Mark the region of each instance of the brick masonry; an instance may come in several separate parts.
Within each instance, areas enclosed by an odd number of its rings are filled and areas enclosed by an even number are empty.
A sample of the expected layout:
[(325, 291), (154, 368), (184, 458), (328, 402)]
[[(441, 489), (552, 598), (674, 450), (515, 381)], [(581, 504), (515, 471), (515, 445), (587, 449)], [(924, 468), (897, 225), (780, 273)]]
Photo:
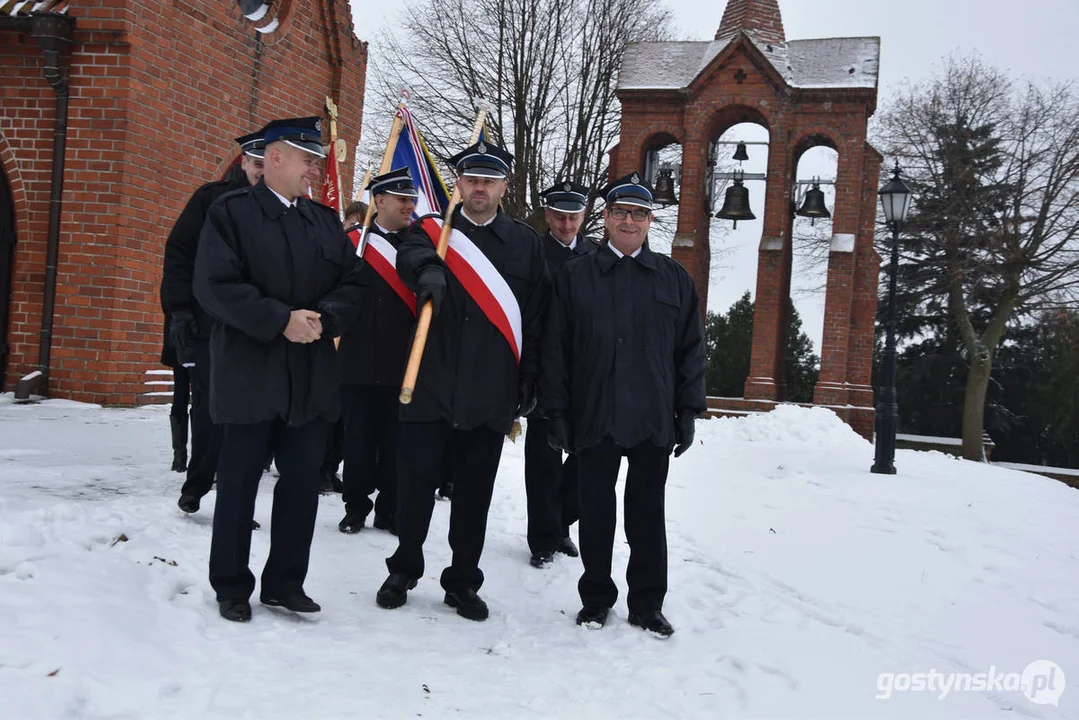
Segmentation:
[[(194, 188), (221, 175), (238, 153), (232, 138), (258, 128), (271, 118), (322, 114), (325, 95), (333, 98), (341, 111), (337, 133), (349, 143), (349, 157), (341, 167), (344, 197), (351, 197), (352, 153), (360, 133), (368, 46), (355, 37), (348, 0), (273, 0), (269, 14), (255, 24), (245, 19), (234, 1), (168, 0), (70, 0), (67, 14), (75, 19), (74, 43), (67, 64), (70, 101), (49, 395), (112, 405), (135, 405), (143, 397), (145, 372), (159, 361), (163, 320), (158, 296), (164, 240)], [(16, 222), (16, 243), (8, 333), (11, 355), (2, 386), (10, 391), (18, 378), (37, 367), (45, 270), (56, 97), (42, 74), (43, 56), (33, 38), (14, 31), (0, 31), (0, 167), (10, 183)], [(277, 30), (259, 33), (273, 21)]]
[(759, 250), (751, 367), (741, 401), (718, 399), (714, 410), (764, 410), (785, 399), (784, 374), (786, 311), (791, 282), (792, 186), (799, 158), (809, 149), (823, 144), (839, 151), (833, 233), (855, 236), (853, 252), (834, 248), (829, 257), (820, 382), (815, 389), (814, 404), (831, 407), (862, 436), (873, 436), (873, 393), (870, 382), (880, 260), (873, 246), (877, 186), (882, 157), (866, 142), (867, 123), (876, 106), (876, 88), (804, 89), (790, 87), (749, 39), (750, 34), (763, 42), (784, 42), (783, 27), (776, 0), (729, 0), (717, 37), (735, 38), (685, 90), (619, 89), (623, 115), (619, 145), (612, 155), (611, 178), (644, 167), (647, 151), (673, 143), (682, 145), (682, 169), (678, 222), (672, 256), (687, 268), (696, 284), (703, 308), (707, 306), (710, 261), (709, 212), (704, 195), (709, 143), (737, 123), (752, 122), (768, 128), (771, 137), (762, 242)]

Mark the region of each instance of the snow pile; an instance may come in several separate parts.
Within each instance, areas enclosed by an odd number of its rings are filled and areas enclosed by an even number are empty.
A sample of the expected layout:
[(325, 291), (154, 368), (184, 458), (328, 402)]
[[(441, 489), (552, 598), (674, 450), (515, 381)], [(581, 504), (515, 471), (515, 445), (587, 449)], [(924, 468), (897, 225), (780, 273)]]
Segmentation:
[(770, 412), (753, 414), (737, 418), (719, 418), (705, 426), (710, 440), (720, 442), (773, 444), (788, 447), (817, 446), (855, 451), (866, 449), (867, 441), (856, 433), (831, 410), (819, 407), (807, 408), (795, 405), (781, 404)]
[[(325, 611), (305, 618), (255, 605), (250, 625), (221, 621), (205, 576), (214, 494), (193, 517), (174, 507), (182, 479), (167, 469), (171, 457), (165, 408), (114, 410), (49, 402), (29, 407), (0, 403), (0, 716), (15, 718), (153, 718), (560, 717), (947, 718), (996, 716), (1005, 711), (1032, 718), (1079, 717), (1079, 581), (1075, 573), (1079, 493), (1053, 480), (925, 453), (898, 451), (896, 476), (871, 475), (873, 448), (825, 409), (782, 406), (769, 414), (699, 422), (697, 446), (671, 464), (667, 503), (670, 589), (665, 608), (677, 634), (663, 643), (625, 623), (626, 545), (616, 539), (614, 576), (623, 594), (606, 628), (591, 632), (574, 626), (580, 562), (560, 556), (546, 571), (528, 566), (522, 442), (506, 444), (491, 513), (483, 564), (490, 621), (471, 623), (444, 606), (437, 576), (449, 559), (446, 538), (449, 504), (438, 503), (427, 546), (427, 573), (402, 609), (385, 612), (373, 600), (396, 540), (372, 528), (350, 537), (335, 530), (343, 511), (339, 495), (322, 497), (307, 588)], [(255, 516), (265, 527), (253, 535), (252, 566), (257, 575), (266, 557), (272, 476), (265, 476)], [(1043, 689), (1035, 702), (1017, 686), (1026, 668)]]

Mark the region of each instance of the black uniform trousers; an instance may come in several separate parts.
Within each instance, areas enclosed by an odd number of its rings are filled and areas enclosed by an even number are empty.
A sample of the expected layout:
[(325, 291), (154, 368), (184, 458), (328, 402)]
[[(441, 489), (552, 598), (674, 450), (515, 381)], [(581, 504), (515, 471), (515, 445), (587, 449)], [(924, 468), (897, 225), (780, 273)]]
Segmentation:
[(609, 436), (598, 444), (579, 452), (581, 518), (579, 528), (580, 550), (584, 572), (578, 584), (582, 604), (611, 608), (619, 594), (611, 576), (617, 505), (615, 488), (622, 456), (629, 461), (624, 497), (624, 528), (631, 552), (627, 570), (627, 606), (631, 612), (644, 613), (661, 610), (667, 587), (667, 551), (664, 508), (665, 488), (669, 462), (669, 451), (646, 441), (628, 449), (617, 446)]
[(529, 548), (532, 553), (553, 552), (562, 538), (569, 537), (569, 528), (579, 518), (578, 485), (578, 459), (573, 453), (564, 458), (562, 451), (551, 448), (548, 442), (549, 421), (534, 415), (528, 418), (524, 450), (525, 464), (525, 480), (527, 504), (527, 536)]
[(318, 505), (320, 479), (319, 472), (329, 425), (321, 418), (302, 426), (287, 426), (282, 419), (252, 424), (226, 424), (222, 426), (224, 439), (218, 470), (218, 485), (210, 557), (210, 580), (219, 600), (247, 600), (254, 590), (255, 579), (248, 566), (255, 501), (266, 455), (272, 449), (280, 476), (275, 486), (270, 529), (270, 552), (262, 574), (261, 587), (263, 594), (280, 595), (302, 589), (307, 570)]
[(428, 533), (435, 500), (434, 491), (441, 485), (446, 454), (451, 451), (455, 482), (450, 511), (449, 544), (452, 551), (452, 564), (442, 572), (441, 586), (448, 591), (480, 590), (484, 577), (479, 565), (485, 539), (488, 513), (505, 436), (485, 426), (471, 430), (454, 430), (446, 420), (428, 422), (401, 422), (398, 462), (398, 504), (397, 511), (398, 549), (387, 561), (388, 570), (418, 580), (424, 573), (423, 545)]
[(187, 422), (190, 397), (190, 378), (188, 369), (180, 365), (172, 367), (173, 381), (173, 391), (170, 411), (170, 415), (181, 419), (185, 423)]
[(208, 340), (199, 340), (192, 351), (196, 366), (188, 369), (191, 383), (191, 449), (185, 482), (181, 489), (181, 494), (203, 497), (211, 490), (218, 468), (218, 462), (222, 445), (222, 428), (213, 422), (210, 413), (210, 353)]
[(326, 448), (320, 469), (321, 475), (326, 476), (332, 474), (336, 475), (337, 471), (343, 460), (344, 456), (344, 421), (343, 416), (337, 422), (330, 425), (328, 430)]
[[(347, 511), (366, 517), (374, 509), (376, 514), (392, 518), (396, 515), (397, 495), (397, 472), (399, 429), (399, 388), (392, 386), (360, 385), (342, 385), (342, 418), (344, 422), (344, 446), (343, 499)], [(377, 491), (378, 495), (373, 503), (369, 497)]]

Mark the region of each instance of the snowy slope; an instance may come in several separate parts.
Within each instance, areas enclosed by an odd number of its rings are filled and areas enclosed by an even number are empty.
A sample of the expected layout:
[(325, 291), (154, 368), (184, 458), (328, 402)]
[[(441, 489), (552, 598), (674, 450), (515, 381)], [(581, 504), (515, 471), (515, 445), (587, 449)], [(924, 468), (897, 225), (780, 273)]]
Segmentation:
[[(428, 574), (400, 611), (381, 610), (373, 601), (395, 538), (372, 528), (350, 537), (335, 530), (343, 511), (339, 495), (322, 497), (307, 591), (325, 610), (304, 618), (255, 605), (253, 622), (241, 626), (220, 620), (206, 576), (213, 493), (196, 516), (184, 516), (175, 506), (181, 476), (167, 471), (170, 455), (166, 409), (117, 410), (60, 401), (21, 407), (0, 399), (0, 718), (389, 718), (393, 717), (792, 718), (1079, 718), (1079, 579), (1075, 570), (1079, 492), (1047, 478), (955, 460), (937, 453), (898, 452), (896, 477), (871, 475), (872, 447), (825, 410), (783, 407), (768, 415), (698, 422), (698, 446), (672, 464), (667, 496), (671, 585), (664, 611), (678, 631), (670, 641), (656, 640), (625, 623), (624, 573), (629, 548), (619, 539), (614, 560), (622, 598), (606, 628), (592, 632), (574, 626), (580, 562), (560, 556), (552, 567), (538, 571), (527, 564), (522, 442), (505, 446), (483, 563), (491, 620), (468, 622), (443, 605), (437, 578), (449, 555), (445, 540), (449, 505), (438, 503), (427, 548)], [(266, 475), (260, 493), (251, 562), (257, 577), (266, 556), (272, 476)], [(1018, 688), (1019, 674), (1036, 659), (1056, 662), (1034, 702)], [(992, 673), (989, 691), (939, 690), (950, 673)], [(905, 690), (911, 673), (940, 673), (934, 693)]]

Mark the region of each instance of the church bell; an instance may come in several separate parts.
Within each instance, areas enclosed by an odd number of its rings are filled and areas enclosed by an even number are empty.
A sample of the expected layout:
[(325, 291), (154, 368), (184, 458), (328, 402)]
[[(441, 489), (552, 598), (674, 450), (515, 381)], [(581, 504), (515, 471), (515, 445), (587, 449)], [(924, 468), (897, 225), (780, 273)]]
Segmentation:
[(677, 205), (678, 201), (675, 195), (674, 190), (673, 170), (664, 168), (656, 179), (653, 200), (655, 203), (664, 206)]
[(743, 142), (739, 142), (737, 145), (736, 150), (733, 156), (733, 159), (740, 162), (748, 161), (747, 145)]
[(811, 224), (815, 223), (815, 219), (822, 218), (826, 219), (832, 217), (825, 204), (825, 197), (823, 191), (819, 189), (819, 184), (815, 183), (811, 189), (807, 191), (801, 208), (797, 210), (796, 215), (803, 217), (811, 218)]
[(723, 207), (716, 213), (715, 218), (733, 220), (735, 230), (739, 220), (752, 220), (757, 219), (749, 207), (749, 193), (741, 178), (735, 178), (732, 185), (727, 188)]

